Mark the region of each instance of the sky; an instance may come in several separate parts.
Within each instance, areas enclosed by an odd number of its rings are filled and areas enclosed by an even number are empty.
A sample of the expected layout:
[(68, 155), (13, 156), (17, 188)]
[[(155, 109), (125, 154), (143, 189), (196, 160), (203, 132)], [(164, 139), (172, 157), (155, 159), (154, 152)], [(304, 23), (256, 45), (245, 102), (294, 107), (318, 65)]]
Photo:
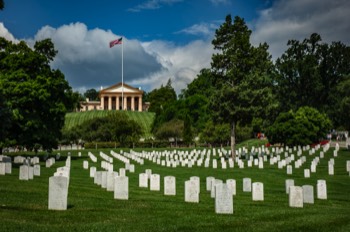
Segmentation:
[[(98, 90), (123, 81), (133, 87), (139, 87), (147, 92), (166, 84), (170, 78), (175, 91), (179, 93), (198, 75), (201, 69), (210, 67), (212, 54), (216, 52), (211, 43), (215, 35), (215, 31), (224, 22), (226, 15), (242, 17), (252, 31), (251, 43), (256, 46), (260, 43), (267, 42), (273, 61), (281, 56), (287, 48), (287, 43), (289, 39), (303, 40), (315, 32), (321, 35), (322, 41), (329, 44), (336, 40), (350, 46), (350, 0), (127, 0), (98, 0), (4, 0), (5, 8), (0, 13), (0, 36), (17, 43), (22, 39), (32, 47), (36, 41), (51, 38), (58, 53), (51, 65), (52, 68), (61, 70), (74, 90), (82, 93), (91, 88)], [(110, 48), (108, 42), (123, 37), (123, 43)]]

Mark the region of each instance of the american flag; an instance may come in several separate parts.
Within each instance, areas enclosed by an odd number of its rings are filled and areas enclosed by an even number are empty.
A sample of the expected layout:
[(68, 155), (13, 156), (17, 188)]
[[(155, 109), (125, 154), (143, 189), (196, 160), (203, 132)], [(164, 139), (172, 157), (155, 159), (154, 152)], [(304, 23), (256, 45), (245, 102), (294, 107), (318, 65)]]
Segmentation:
[(110, 48), (114, 46), (114, 45), (121, 44), (122, 44), (122, 36), (121, 38), (114, 40), (109, 43), (110, 47)]

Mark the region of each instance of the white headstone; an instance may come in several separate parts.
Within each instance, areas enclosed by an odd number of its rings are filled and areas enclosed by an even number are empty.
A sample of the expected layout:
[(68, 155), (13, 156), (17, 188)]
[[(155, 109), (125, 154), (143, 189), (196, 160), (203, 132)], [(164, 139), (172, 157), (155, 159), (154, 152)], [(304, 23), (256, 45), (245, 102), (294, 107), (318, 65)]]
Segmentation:
[(107, 191), (114, 191), (114, 183), (115, 173), (117, 172), (109, 172), (109, 171), (106, 173), (107, 177), (106, 175), (107, 183), (106, 181), (107, 187)]
[(83, 161), (83, 167), (84, 169), (88, 169), (89, 165), (88, 161), (84, 160), (86, 161)]
[(176, 178), (173, 176), (165, 176), (164, 179), (164, 195), (176, 195)]
[(200, 177), (196, 176), (192, 176), (191, 178), (190, 176), (190, 180), (191, 180), (195, 181), (197, 188), (198, 193), (200, 193)]
[(185, 202), (199, 203), (199, 192), (197, 190), (197, 183), (193, 180), (187, 180), (189, 181), (185, 181)]
[(96, 167), (92, 166), (90, 168), (90, 177), (94, 177), (96, 172)]
[(148, 174), (146, 173), (140, 173), (139, 176), (139, 187), (148, 188)]
[(217, 184), (219, 184), (223, 183), (223, 181), (219, 179), (213, 179), (212, 182), (211, 194), (211, 198), (215, 198), (215, 194), (216, 192), (215, 188)]
[(34, 167), (32, 166), (28, 166), (28, 179), (30, 180), (34, 179)]
[(332, 164), (328, 164), (328, 174), (330, 175), (334, 175), (334, 165)]
[(12, 172), (12, 163), (10, 162), (5, 162), (5, 174), (11, 174)]
[(302, 186), (303, 190), (303, 202), (305, 203), (314, 204), (314, 189), (312, 185), (304, 185)]
[(231, 195), (236, 195), (236, 180), (234, 179), (227, 179), (226, 182), (227, 186), (231, 192), (233, 194)]
[(290, 186), (289, 191), (289, 206), (292, 207), (303, 207), (303, 188), (299, 186)]
[(67, 208), (68, 194), (68, 178), (64, 176), (53, 176), (49, 178), (49, 190), (48, 205), (48, 209), (51, 210), (66, 210)]
[(252, 185), (252, 200), (255, 201), (264, 201), (264, 187), (263, 183), (259, 182), (254, 182)]
[(292, 174), (292, 165), (287, 165), (287, 174), (290, 175)]
[(94, 179), (94, 183), (100, 186), (101, 186), (102, 182), (102, 171), (96, 171), (95, 174)]
[(101, 174), (101, 187), (103, 188), (107, 188), (107, 171), (102, 171)]
[(215, 180), (215, 178), (211, 176), (207, 177), (206, 178), (206, 189), (207, 191), (211, 191), (212, 183), (213, 180)]
[(0, 162), (0, 175), (5, 175), (6, 174), (5, 169), (5, 163)]
[(317, 183), (317, 198), (320, 199), (327, 199), (327, 189), (326, 180), (318, 180)]
[(150, 178), (152, 173), (152, 170), (150, 169), (146, 169), (145, 172), (148, 176), (148, 178)]
[(152, 174), (150, 180), (150, 190), (153, 191), (160, 191), (160, 175), (158, 174)]
[(20, 166), (19, 175), (19, 180), (29, 180), (29, 166), (27, 165), (22, 165)]
[(304, 169), (304, 177), (306, 178), (310, 178), (310, 170), (308, 169)]
[(129, 184), (128, 177), (126, 176), (117, 176), (114, 180), (114, 199), (124, 200), (128, 200), (129, 196)]
[(231, 190), (228, 188), (227, 184), (221, 183), (219, 184), (217, 184), (215, 188), (216, 193), (215, 194), (215, 213), (220, 214), (233, 214), (233, 199)]
[(286, 193), (289, 194), (289, 192), (290, 186), (294, 186), (294, 180), (292, 179), (288, 179), (285, 181)]
[(346, 168), (347, 172), (350, 172), (350, 161), (349, 159), (346, 163)]
[(125, 168), (120, 168), (119, 171), (119, 176), (126, 176), (126, 172)]
[(41, 172), (41, 168), (39, 164), (35, 164), (34, 167), (34, 174), (33, 172), (34, 176), (40, 176)]
[(251, 178), (243, 178), (243, 192), (251, 192)]
[(129, 169), (130, 173), (134, 173), (135, 171), (135, 165), (134, 164), (130, 164)]

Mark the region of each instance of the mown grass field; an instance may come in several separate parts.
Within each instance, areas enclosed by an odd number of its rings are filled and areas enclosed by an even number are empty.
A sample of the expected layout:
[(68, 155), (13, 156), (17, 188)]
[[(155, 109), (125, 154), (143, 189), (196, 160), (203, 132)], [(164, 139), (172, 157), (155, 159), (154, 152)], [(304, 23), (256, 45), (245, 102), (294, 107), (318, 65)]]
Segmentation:
[[(89, 177), (89, 171), (83, 169), (83, 160), (89, 160), (89, 166), (96, 166), (98, 170), (102, 170), (98, 154), (99, 150), (90, 150), (99, 160), (94, 164), (87, 157), (87, 151), (82, 151), (82, 157), (78, 157), (77, 151), (72, 151), (72, 161), (68, 202), (68, 211), (54, 211), (48, 210), (48, 178), (53, 175), (57, 167), (63, 166), (68, 151), (61, 152), (62, 158), (50, 168), (46, 168), (42, 161), (41, 166), (41, 176), (29, 181), (19, 181), (18, 167), (14, 167), (10, 175), (0, 176), (0, 231), (168, 231), (302, 231), (350, 231), (350, 177), (346, 169), (346, 161), (350, 159), (350, 151), (342, 150), (338, 153), (338, 157), (333, 157), (333, 147), (331, 148), (317, 167), (317, 173), (311, 173), (311, 178), (304, 178), (304, 168), (309, 168), (311, 161), (315, 155), (306, 155), (308, 161), (299, 169), (293, 169), (293, 175), (286, 175), (286, 168), (278, 169), (277, 165), (270, 165), (268, 161), (264, 163), (264, 169), (260, 169), (256, 166), (249, 168), (239, 169), (236, 163), (233, 169), (221, 169), (219, 164), (217, 169), (201, 167), (181, 167), (171, 168), (162, 166), (146, 160), (144, 165), (135, 164), (135, 173), (126, 172), (129, 179), (129, 200), (124, 201), (113, 199), (113, 192), (108, 192), (93, 183), (93, 179)], [(235, 179), (237, 183), (237, 194), (234, 198), (234, 213), (230, 215), (223, 215), (215, 214), (214, 201), (205, 188), (207, 175), (224, 180), (231, 178)], [(304, 208), (291, 208), (288, 204), (288, 196), (285, 192), (285, 179), (294, 179), (296, 185), (301, 186), (305, 184), (313, 185), (315, 193), (315, 204), (304, 204)], [(139, 173), (143, 173), (146, 169), (150, 169), (161, 176), (161, 192), (138, 187), (138, 181)], [(198, 204), (184, 202), (184, 183), (192, 176), (200, 176), (200, 200)], [(250, 177), (253, 182), (264, 182), (264, 202), (253, 202), (251, 193), (243, 192), (243, 177)], [(163, 196), (163, 178), (168, 175), (176, 176), (176, 196)], [(327, 181), (328, 200), (323, 200), (316, 199), (316, 183), (319, 178)], [(331, 157), (335, 159), (335, 176), (328, 175), (328, 162)], [(123, 163), (114, 159), (114, 170), (124, 167)], [(109, 155), (110, 150), (101, 150)]]
[[(102, 111), (104, 110), (99, 111), (95, 111), (77, 112), (67, 113), (65, 117), (65, 128), (71, 128), (77, 125), (79, 125), (88, 120), (99, 117), (105, 117), (109, 114), (114, 112), (116, 111)], [(141, 126), (144, 133), (144, 137), (147, 138), (151, 137), (151, 128), (154, 118), (155, 114), (151, 112), (147, 112), (125, 111), (120, 111), (120, 112), (125, 114), (131, 119), (137, 122)]]

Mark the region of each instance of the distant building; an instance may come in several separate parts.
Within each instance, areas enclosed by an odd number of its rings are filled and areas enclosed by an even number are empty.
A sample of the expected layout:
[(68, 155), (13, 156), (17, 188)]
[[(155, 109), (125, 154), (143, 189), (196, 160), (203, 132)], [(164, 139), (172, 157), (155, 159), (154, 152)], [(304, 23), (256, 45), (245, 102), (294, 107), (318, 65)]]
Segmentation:
[(99, 95), (100, 101), (89, 101), (87, 98), (85, 102), (81, 102), (81, 107), (80, 111), (101, 110), (120, 110), (139, 111), (139, 112), (143, 111), (147, 111), (149, 104), (142, 104), (143, 91), (137, 88), (132, 87), (124, 83), (118, 83), (107, 88), (100, 90)]

